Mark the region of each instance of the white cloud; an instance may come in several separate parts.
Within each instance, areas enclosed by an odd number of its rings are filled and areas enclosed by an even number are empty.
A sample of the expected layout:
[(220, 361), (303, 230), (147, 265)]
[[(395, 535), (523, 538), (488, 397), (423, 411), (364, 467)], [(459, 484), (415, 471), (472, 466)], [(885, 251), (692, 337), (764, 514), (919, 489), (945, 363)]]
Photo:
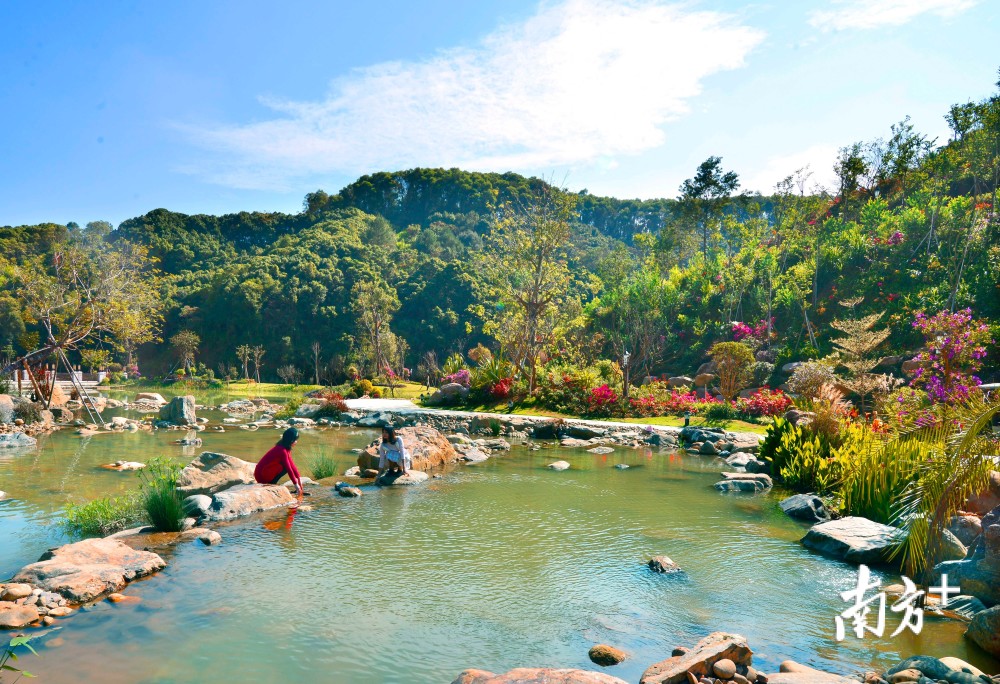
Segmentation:
[(664, 124), (688, 112), (688, 101), (700, 94), (703, 80), (714, 73), (742, 66), (748, 53), (763, 39), (763, 32), (743, 25), (727, 15), (649, 0), (568, 0), (558, 5), (545, 4), (526, 22), (499, 28), (474, 47), (448, 49), (425, 61), (383, 63), (359, 69), (334, 80), (325, 98), (315, 101), (263, 100), (276, 114), (263, 121), (183, 128), (197, 144), (215, 154), (190, 169), (226, 186), (261, 189), (287, 188), (293, 181), (331, 173), (355, 173), (412, 166), (456, 166), (486, 170), (525, 170), (609, 159), (658, 147), (665, 142)]
[(814, 11), (810, 16), (810, 25), (827, 30), (858, 29), (868, 29), (902, 25), (921, 15), (929, 13), (942, 17), (954, 16), (974, 6), (978, 0), (833, 0), (834, 9)]
[(764, 165), (742, 179), (741, 189), (769, 194), (774, 192), (776, 184), (788, 177), (795, 175), (801, 169), (807, 177), (805, 189), (807, 192), (819, 186), (835, 191), (837, 182), (833, 167), (837, 157), (839, 148), (835, 145), (819, 144), (794, 153), (772, 157), (767, 160)]

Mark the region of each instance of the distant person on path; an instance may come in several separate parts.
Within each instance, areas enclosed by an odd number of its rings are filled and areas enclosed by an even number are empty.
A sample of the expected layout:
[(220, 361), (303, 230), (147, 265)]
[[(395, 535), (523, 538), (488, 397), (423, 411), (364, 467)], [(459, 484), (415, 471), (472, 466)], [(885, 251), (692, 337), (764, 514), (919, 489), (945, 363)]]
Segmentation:
[(379, 454), (379, 477), (387, 471), (391, 474), (398, 475), (406, 475), (408, 470), (412, 465), (409, 455), (406, 451), (402, 438), (396, 435), (395, 429), (391, 427), (383, 427), (381, 442), (378, 450)]
[(284, 432), (279, 442), (266, 453), (256, 466), (254, 475), (257, 482), (263, 484), (276, 484), (286, 474), (295, 485), (300, 499), (304, 493), (302, 483), (298, 470), (291, 456), (291, 450), (300, 437), (297, 428), (291, 427)]

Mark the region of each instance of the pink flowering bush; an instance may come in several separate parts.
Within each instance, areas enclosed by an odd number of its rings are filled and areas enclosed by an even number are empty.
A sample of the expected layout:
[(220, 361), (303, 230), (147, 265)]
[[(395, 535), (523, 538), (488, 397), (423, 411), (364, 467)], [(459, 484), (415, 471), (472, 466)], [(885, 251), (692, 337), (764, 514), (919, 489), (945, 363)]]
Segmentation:
[(470, 387), (471, 376), (470, 371), (466, 369), (461, 369), (455, 373), (444, 376), (444, 384), (456, 383), (465, 387)]
[(981, 384), (980, 379), (973, 374), (980, 369), (986, 354), (986, 345), (993, 343), (987, 325), (973, 320), (971, 308), (953, 313), (942, 311), (932, 317), (928, 317), (923, 313), (918, 313), (912, 325), (925, 336), (925, 349), (914, 358), (920, 364), (910, 385), (923, 388), (933, 403), (953, 403), (968, 399), (970, 392)]
[(746, 323), (737, 321), (732, 323), (732, 332), (734, 341), (758, 342), (760, 343), (765, 342), (768, 338), (768, 324), (766, 320), (762, 320), (752, 327)]
[(605, 416), (610, 415), (613, 409), (617, 404), (619, 400), (618, 394), (606, 384), (590, 389), (587, 399), (588, 414)]
[(509, 377), (499, 380), (490, 387), (490, 395), (497, 400), (502, 400), (507, 399), (511, 396), (515, 378)]

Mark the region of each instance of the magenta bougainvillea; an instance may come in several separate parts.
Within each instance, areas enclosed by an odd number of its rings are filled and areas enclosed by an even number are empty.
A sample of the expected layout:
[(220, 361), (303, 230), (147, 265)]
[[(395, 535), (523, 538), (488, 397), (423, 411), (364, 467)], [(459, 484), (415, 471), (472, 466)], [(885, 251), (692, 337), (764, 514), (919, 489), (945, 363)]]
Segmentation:
[(469, 387), (471, 378), (470, 371), (466, 369), (461, 369), (455, 373), (444, 376), (444, 382), (447, 384), (452, 383), (456, 383), (465, 387)]
[(749, 397), (737, 399), (736, 405), (739, 412), (754, 417), (765, 417), (782, 415), (792, 406), (793, 402), (791, 398), (780, 390), (772, 390), (767, 387), (763, 387)]
[(732, 332), (734, 341), (753, 340), (763, 342), (767, 340), (768, 336), (768, 324), (766, 320), (762, 320), (752, 327), (746, 323), (737, 321), (732, 323)]
[(618, 394), (606, 384), (591, 389), (587, 399), (588, 412), (593, 415), (609, 415), (619, 400)]
[(968, 398), (971, 391), (982, 383), (974, 374), (979, 370), (986, 355), (986, 346), (992, 343), (988, 327), (985, 323), (973, 320), (971, 308), (953, 313), (942, 311), (931, 317), (919, 312), (912, 325), (925, 336), (925, 349), (913, 359), (920, 364), (911, 383), (914, 387), (923, 387), (932, 402), (937, 403), (962, 401)]

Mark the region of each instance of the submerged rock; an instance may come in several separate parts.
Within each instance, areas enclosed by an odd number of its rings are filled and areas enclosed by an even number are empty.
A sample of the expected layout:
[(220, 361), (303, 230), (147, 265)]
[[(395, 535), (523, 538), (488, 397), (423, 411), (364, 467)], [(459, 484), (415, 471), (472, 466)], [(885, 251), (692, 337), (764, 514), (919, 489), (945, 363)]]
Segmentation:
[(568, 462), (560, 460), (547, 464), (547, 468), (554, 470), (566, 470), (570, 468), (570, 464)]
[(813, 526), (801, 541), (804, 546), (825, 555), (854, 563), (887, 563), (889, 554), (898, 542), (899, 529), (859, 517), (851, 516), (836, 520), (820, 523)]
[(663, 574), (670, 573), (680, 572), (681, 570), (680, 566), (674, 561), (668, 557), (662, 555), (660, 556), (655, 556), (649, 560), (647, 564), (650, 569), (657, 573)]
[(588, 656), (592, 662), (603, 667), (609, 667), (620, 663), (628, 658), (628, 654), (622, 650), (606, 644), (597, 644), (589, 649)]
[(464, 670), (451, 684), (627, 684), (624, 680), (602, 673), (585, 670), (538, 668), (519, 668), (500, 675), (481, 670)]
[[(728, 479), (720, 481), (714, 484), (715, 489), (722, 492), (746, 492), (753, 493), (762, 492), (770, 488), (770, 478), (766, 481), (759, 479), (750, 479), (743, 478), (739, 479)], [(767, 477), (765, 474), (760, 476)]]
[(213, 494), (236, 485), (254, 483), (254, 464), (229, 455), (220, 453), (204, 452), (184, 468), (178, 476), (177, 485), (178, 492), (183, 496), (189, 496), (195, 494)]
[(721, 632), (714, 632), (698, 642), (694, 647), (682, 655), (674, 656), (653, 665), (646, 669), (641, 678), (641, 684), (684, 684), (689, 681), (688, 675), (689, 671), (697, 678), (712, 676), (714, 664), (724, 659), (732, 661), (735, 665), (746, 667), (751, 664), (752, 652), (743, 636)]
[(19, 432), (14, 433), (8, 433), (0, 434), (0, 449), (9, 448), (34, 448), (37, 444), (36, 439), (26, 434)]
[(375, 484), (378, 486), (408, 486), (422, 483), (429, 479), (428, 473), (412, 469), (407, 471), (406, 475), (387, 473), (376, 479)]
[(608, 454), (614, 452), (613, 448), (605, 446), (601, 446), (586, 450), (590, 453), (598, 454), (599, 455), (604, 454)]
[(276, 485), (240, 484), (215, 494), (211, 505), (204, 516), (207, 521), (225, 521), (259, 512), (285, 507), (294, 502), (295, 498), (286, 487)]
[(154, 573), (164, 568), (166, 564), (159, 555), (146, 551), (136, 550), (117, 539), (89, 539), (60, 547), (43, 554), (38, 562), (27, 566), (17, 573), (14, 579), (60, 595), (75, 603), (84, 603), (109, 593), (119, 591), (129, 582)]

